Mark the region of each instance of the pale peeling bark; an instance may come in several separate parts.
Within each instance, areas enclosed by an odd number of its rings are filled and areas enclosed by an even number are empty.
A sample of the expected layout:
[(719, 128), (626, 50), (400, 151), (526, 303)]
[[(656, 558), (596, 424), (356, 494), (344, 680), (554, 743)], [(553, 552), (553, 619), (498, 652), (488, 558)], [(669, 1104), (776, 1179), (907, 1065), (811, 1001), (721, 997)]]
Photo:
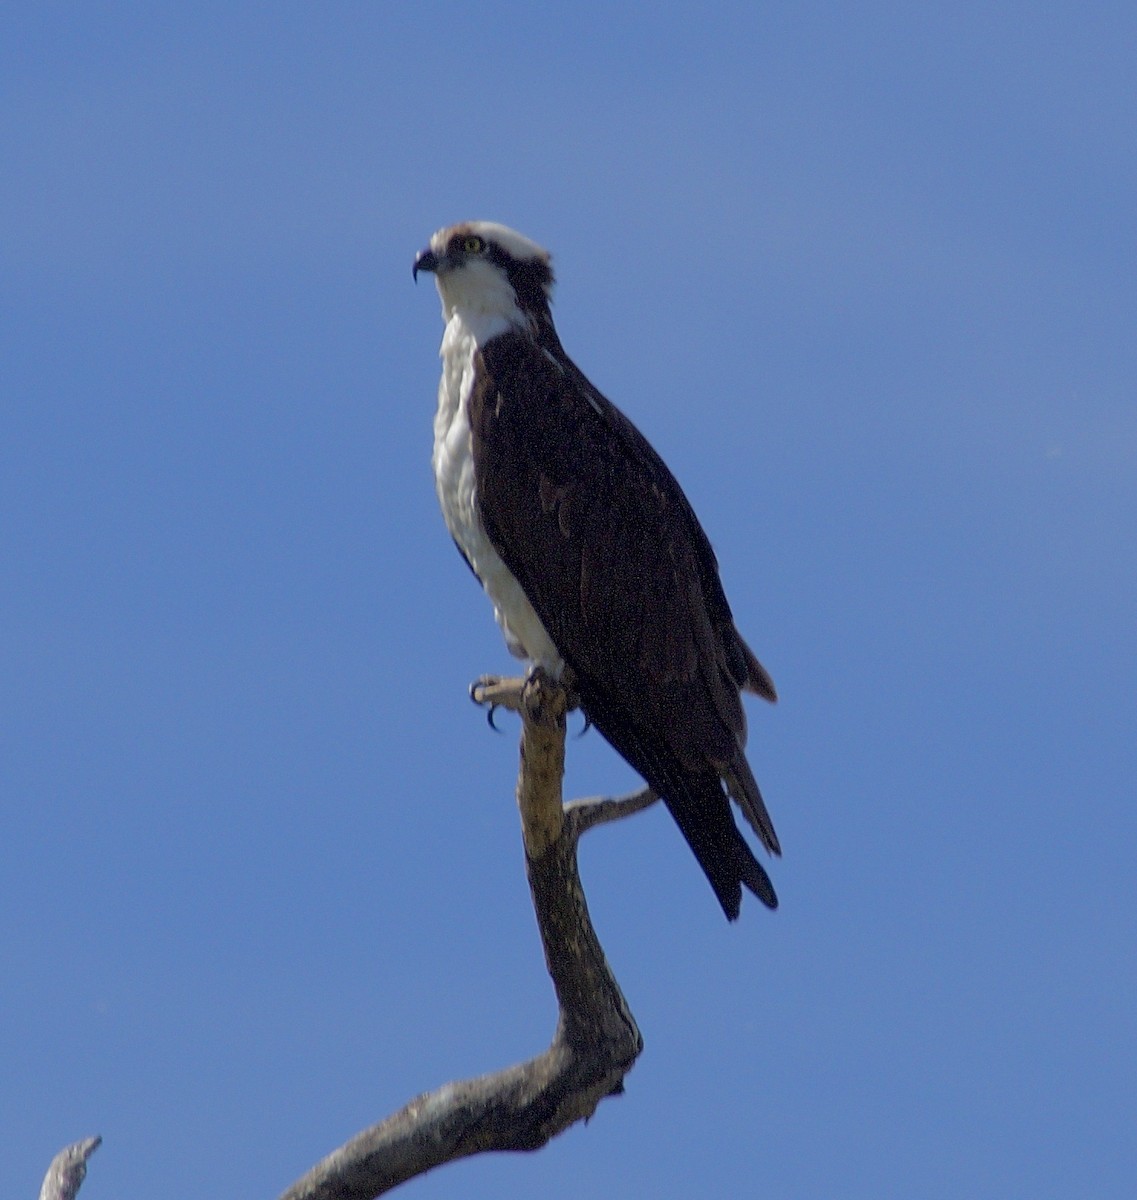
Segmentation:
[(52, 1161), (41, 1188), (40, 1200), (74, 1200), (86, 1175), (88, 1158), (101, 1143), (101, 1137), (95, 1136), (73, 1144), (60, 1151)]
[(534, 670), (526, 680), (485, 680), (472, 690), (477, 702), (513, 709), (523, 716), (517, 792), (531, 893), (548, 968), (561, 1010), (551, 1047), (532, 1060), (477, 1079), (449, 1084), (415, 1099), (388, 1119), (361, 1133), (316, 1166), (282, 1195), (281, 1200), (369, 1200), (441, 1164), (483, 1151), (534, 1150), (576, 1122), (591, 1116), (602, 1099), (623, 1091), (623, 1079), (643, 1047), (641, 1036), (603, 953), (590, 920), (577, 869), (576, 846), (580, 833), (593, 825), (638, 811), (656, 799), (649, 791), (621, 800), (587, 800), (561, 804), (567, 692), (542, 672)]
[[(451, 1083), (419, 1096), (389, 1118), (353, 1137), (284, 1192), (279, 1200), (370, 1200), (437, 1166), (483, 1151), (535, 1150), (579, 1120), (591, 1117), (602, 1099), (623, 1091), (623, 1079), (642, 1050), (642, 1039), (591, 924), (577, 868), (577, 841), (586, 829), (639, 812), (657, 799), (649, 789), (624, 798), (594, 798), (562, 804), (566, 714), (571, 704), (567, 690), (536, 669), (525, 679), (484, 679), (471, 690), (476, 702), (520, 712), (522, 727), (517, 793), (530, 889), (546, 961), (560, 1010), (550, 1048), (531, 1060), (475, 1079)], [(74, 1200), (86, 1172), (86, 1160), (102, 1140), (96, 1136), (68, 1147), (55, 1158), (42, 1187), (40, 1200)]]

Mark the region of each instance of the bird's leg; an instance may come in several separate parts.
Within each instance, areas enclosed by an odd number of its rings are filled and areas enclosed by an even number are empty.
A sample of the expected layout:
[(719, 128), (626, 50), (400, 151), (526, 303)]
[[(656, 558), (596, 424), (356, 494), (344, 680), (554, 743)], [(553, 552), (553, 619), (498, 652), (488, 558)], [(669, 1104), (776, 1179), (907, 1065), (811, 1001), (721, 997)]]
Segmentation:
[[(559, 682), (566, 695), (566, 711), (570, 712), (581, 709), (581, 700), (576, 686), (575, 673), (566, 663), (562, 669)], [(586, 731), (591, 723), (586, 712), (584, 716), (585, 724), (582, 733)]]
[(530, 665), (524, 677), (505, 677), (493, 675), (484, 675), (470, 684), (469, 693), (472, 701), (479, 706), (487, 707), (487, 721), (491, 728), (498, 732), (494, 717), (498, 708), (503, 708), (509, 711), (520, 713), (524, 711), (524, 691), (538, 669), (535, 665)]
[[(526, 707), (542, 695), (549, 699), (559, 691), (559, 698), (553, 701), (553, 711), (560, 720), (564, 714), (580, 706), (574, 678), (566, 666), (559, 681), (554, 680), (537, 664), (529, 667), (524, 677), (482, 676), (470, 685), (470, 697), (474, 703), (489, 708), (488, 721), (496, 729), (492, 716), (498, 707), (533, 718), (534, 711)], [(566, 819), (570, 822), (571, 834), (574, 840), (594, 826), (630, 816), (654, 804), (658, 799), (657, 793), (646, 787), (637, 792), (618, 797), (592, 797), (570, 801), (564, 805)]]
[[(541, 668), (534, 663), (528, 669), (524, 677), (505, 677), (493, 675), (481, 676), (470, 685), (469, 692), (472, 701), (479, 706), (488, 707), (487, 719), (492, 727), (496, 728), (493, 718), (496, 709), (501, 708), (515, 712), (522, 712), (523, 696), (526, 686)], [(565, 693), (567, 711), (572, 711), (580, 706), (571, 672), (566, 666), (559, 682)]]
[(521, 710), (522, 696), (527, 678), (503, 677), (492, 675), (484, 675), (470, 684), (469, 693), (472, 701), (479, 706), (488, 707), (487, 720), (492, 728), (497, 729), (494, 719), (494, 714), (499, 707), (516, 712)]

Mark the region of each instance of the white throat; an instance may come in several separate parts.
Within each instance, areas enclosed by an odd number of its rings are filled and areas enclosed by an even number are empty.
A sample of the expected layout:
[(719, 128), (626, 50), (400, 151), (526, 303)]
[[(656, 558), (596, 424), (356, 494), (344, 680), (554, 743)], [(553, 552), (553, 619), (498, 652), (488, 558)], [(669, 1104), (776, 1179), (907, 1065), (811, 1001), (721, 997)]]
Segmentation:
[[(530, 328), (530, 321), (518, 306), (513, 288), (500, 270), (492, 264), (484, 261), (469, 261), (459, 268), (436, 275), (436, 284), (442, 303), (443, 317), (448, 330), (457, 317), (479, 348), (492, 338), (512, 328), (525, 329)], [(443, 355), (447, 351), (444, 338)]]

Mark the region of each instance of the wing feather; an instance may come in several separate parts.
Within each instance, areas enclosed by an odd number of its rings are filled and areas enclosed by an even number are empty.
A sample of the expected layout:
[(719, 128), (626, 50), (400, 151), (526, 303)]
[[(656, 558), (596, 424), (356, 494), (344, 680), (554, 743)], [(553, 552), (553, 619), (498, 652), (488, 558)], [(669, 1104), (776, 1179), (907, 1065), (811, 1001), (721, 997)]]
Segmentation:
[(490, 541), (522, 587), (576, 681), (586, 713), (603, 735), (664, 797), (730, 917), (737, 915), (741, 883), (773, 907), (773, 887), (736, 828), (721, 778), (768, 849), (779, 852), (776, 835), (744, 755), (746, 728), (740, 688), (773, 698), (773, 684), (736, 631), (709, 542), (672, 473), (631, 422), (590, 384), (558, 347), (552, 354), (521, 333), (495, 337), (481, 350), (469, 410), (479, 514)]

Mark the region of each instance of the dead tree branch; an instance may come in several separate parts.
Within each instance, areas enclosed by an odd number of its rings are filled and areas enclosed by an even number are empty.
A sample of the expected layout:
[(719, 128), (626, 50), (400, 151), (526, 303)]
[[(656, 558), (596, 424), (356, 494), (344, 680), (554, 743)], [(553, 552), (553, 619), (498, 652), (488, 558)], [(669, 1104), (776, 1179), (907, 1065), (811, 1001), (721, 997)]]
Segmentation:
[(638, 812), (656, 799), (650, 791), (619, 799), (591, 799), (563, 806), (561, 792), (568, 693), (545, 674), (537, 670), (524, 680), (485, 679), (471, 690), (476, 702), (518, 711), (522, 718), (518, 798), (530, 889), (547, 963), (560, 1010), (553, 1042), (544, 1053), (527, 1062), (472, 1080), (448, 1084), (413, 1100), (404, 1109), (358, 1135), (321, 1162), (283, 1194), (280, 1200), (369, 1200), (434, 1167), (482, 1151), (535, 1150), (577, 1121), (591, 1116), (602, 1099), (623, 1091), (623, 1079), (642, 1048), (642, 1039), (591, 925), (577, 867), (576, 850), (580, 834), (594, 825)]
[(73, 1144), (60, 1151), (52, 1161), (41, 1187), (40, 1200), (74, 1200), (86, 1175), (88, 1158), (101, 1143), (101, 1137), (95, 1136)]
[[(603, 1098), (623, 1092), (623, 1080), (642, 1048), (642, 1039), (591, 924), (577, 868), (577, 844), (581, 834), (592, 827), (636, 813), (656, 801), (650, 789), (622, 798), (593, 798), (562, 804), (567, 691), (538, 669), (524, 679), (485, 679), (471, 690), (478, 703), (519, 712), (522, 725), (517, 793), (529, 885), (547, 965), (560, 1010), (553, 1042), (545, 1052), (527, 1062), (471, 1080), (451, 1083), (418, 1097), (392, 1116), (352, 1138), (284, 1192), (280, 1200), (370, 1200), (435, 1167), (479, 1152), (535, 1150), (579, 1120), (589, 1118)], [(55, 1158), (42, 1187), (40, 1200), (74, 1200), (86, 1172), (86, 1160), (102, 1140), (96, 1136), (68, 1147)]]

